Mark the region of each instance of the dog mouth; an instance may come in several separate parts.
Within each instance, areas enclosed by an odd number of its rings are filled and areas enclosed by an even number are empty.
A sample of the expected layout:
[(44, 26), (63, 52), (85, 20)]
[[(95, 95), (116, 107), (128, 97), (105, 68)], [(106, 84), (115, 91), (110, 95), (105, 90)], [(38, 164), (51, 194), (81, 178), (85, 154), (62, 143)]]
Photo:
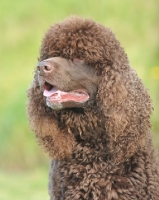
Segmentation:
[(85, 90), (81, 89), (70, 91), (68, 92), (62, 91), (50, 84), (51, 83), (45, 82), (43, 86), (43, 95), (44, 97), (45, 95), (47, 104), (61, 104), (65, 102), (66, 102), (83, 103), (87, 101), (88, 101), (89, 97), (88, 93)]

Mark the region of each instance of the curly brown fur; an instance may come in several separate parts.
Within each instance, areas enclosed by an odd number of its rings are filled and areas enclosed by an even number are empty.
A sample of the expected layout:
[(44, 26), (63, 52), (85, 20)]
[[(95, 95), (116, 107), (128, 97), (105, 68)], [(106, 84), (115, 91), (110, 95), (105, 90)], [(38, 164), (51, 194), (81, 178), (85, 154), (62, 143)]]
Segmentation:
[[(130, 200), (159, 200), (159, 165), (152, 141), (150, 130), (150, 117), (152, 108), (150, 97), (136, 73), (130, 66), (127, 56), (112, 32), (107, 28), (88, 19), (84, 19), (77, 17), (71, 17), (62, 22), (50, 27), (45, 36), (42, 42), (39, 60), (40, 63), (38, 67), (44, 62), (53, 65), (53, 75), (46, 76), (36, 69), (33, 82), (28, 92), (29, 103), (28, 104), (28, 112), (30, 124), (39, 142), (49, 154), (52, 159), (50, 173), (49, 192), (52, 200), (65, 199), (75, 199)], [(62, 103), (63, 108), (49, 107), (43, 94), (43, 87), (45, 81), (57, 86), (61, 90), (66, 92), (76, 89), (84, 89), (89, 95), (90, 99), (86, 102), (79, 104), (67, 102)], [(82, 62), (76, 63), (76, 59), (82, 60)], [(74, 73), (71, 66), (75, 66)], [(93, 74), (87, 72), (93, 70)], [(81, 73), (80, 68), (85, 71)]]

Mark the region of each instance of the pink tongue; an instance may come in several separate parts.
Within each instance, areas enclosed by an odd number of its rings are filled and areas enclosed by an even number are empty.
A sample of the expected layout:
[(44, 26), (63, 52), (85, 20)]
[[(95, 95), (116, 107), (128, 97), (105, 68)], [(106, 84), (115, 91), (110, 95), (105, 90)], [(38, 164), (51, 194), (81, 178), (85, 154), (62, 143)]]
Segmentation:
[(55, 88), (53, 88), (53, 89), (49, 91), (45, 89), (43, 93), (43, 96), (47, 97), (46, 100), (50, 102), (65, 102), (70, 101), (79, 102), (83, 102), (87, 100), (88, 100), (89, 96), (88, 94), (80, 94), (80, 93), (76, 91), (68, 92), (61, 91)]
[(53, 89), (49, 91), (45, 89), (43, 93), (43, 96), (48, 97), (49, 97), (56, 92), (58, 93), (59, 90), (55, 88), (53, 88)]

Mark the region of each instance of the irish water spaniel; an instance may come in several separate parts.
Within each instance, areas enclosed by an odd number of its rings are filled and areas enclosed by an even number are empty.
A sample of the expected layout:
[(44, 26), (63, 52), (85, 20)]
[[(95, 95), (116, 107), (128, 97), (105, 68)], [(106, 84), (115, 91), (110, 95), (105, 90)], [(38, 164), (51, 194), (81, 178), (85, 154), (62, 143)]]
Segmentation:
[(49, 192), (51, 200), (159, 200), (159, 164), (152, 140), (150, 129), (150, 117), (152, 109), (151, 101), (147, 91), (138, 77), (136, 73), (130, 66), (127, 56), (112, 32), (107, 28), (89, 19), (85, 19), (78, 17), (70, 17), (64, 21), (51, 26), (44, 36), (41, 47), (38, 66), (35, 70), (34, 80), (28, 91), (28, 112), (30, 125), (35, 134), (38, 141), (50, 156), (51, 160), (51, 166), (49, 178)]

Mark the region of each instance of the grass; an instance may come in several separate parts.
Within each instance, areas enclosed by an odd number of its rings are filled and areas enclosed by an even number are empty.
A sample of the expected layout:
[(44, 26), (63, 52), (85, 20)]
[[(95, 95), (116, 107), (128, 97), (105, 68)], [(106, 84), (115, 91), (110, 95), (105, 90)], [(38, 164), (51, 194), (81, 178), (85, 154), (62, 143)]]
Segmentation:
[(16, 172), (12, 172), (0, 171), (0, 199), (3, 200), (42, 200), (46, 199), (45, 200), (49, 199), (48, 190), (48, 181), (47, 179), (48, 175), (46, 174), (46, 170), (40, 169), (38, 169), (38, 170), (30, 172), (29, 171), (25, 172), (26, 171)]

